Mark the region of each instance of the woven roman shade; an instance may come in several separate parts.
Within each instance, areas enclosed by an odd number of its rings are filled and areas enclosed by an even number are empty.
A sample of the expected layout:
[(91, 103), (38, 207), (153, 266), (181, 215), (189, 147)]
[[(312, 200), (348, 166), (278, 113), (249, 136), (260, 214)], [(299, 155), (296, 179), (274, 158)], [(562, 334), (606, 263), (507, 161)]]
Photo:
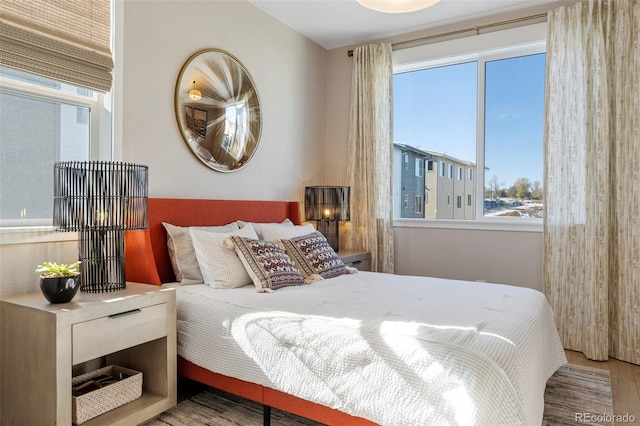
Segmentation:
[(0, 66), (11, 68), (98, 91), (107, 92), (111, 89), (113, 62), (110, 47), (110, 0), (1, 0), (0, 5)]

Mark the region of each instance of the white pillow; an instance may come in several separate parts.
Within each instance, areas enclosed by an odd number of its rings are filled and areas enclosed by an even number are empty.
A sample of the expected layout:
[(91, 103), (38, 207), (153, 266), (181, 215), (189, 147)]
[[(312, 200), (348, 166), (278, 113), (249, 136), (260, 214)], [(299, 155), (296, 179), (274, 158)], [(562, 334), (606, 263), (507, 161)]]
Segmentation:
[(312, 224), (305, 225), (289, 226), (281, 224), (262, 224), (261, 226), (263, 235), (265, 240), (276, 242), (281, 239), (288, 239), (310, 234), (316, 231)]
[(188, 227), (178, 226), (163, 222), (163, 224), (167, 232), (167, 242), (168, 252), (176, 279), (183, 285), (192, 284), (199, 284), (203, 283), (203, 279), (196, 257), (190, 233), (190, 228), (210, 232), (230, 232), (239, 229), (238, 223), (233, 222), (226, 225), (216, 226), (208, 226)]
[(227, 248), (222, 246), (222, 241), (226, 238), (233, 235), (249, 238), (257, 239), (257, 236), (252, 227), (246, 227), (238, 230), (226, 233), (215, 233), (207, 232), (195, 229), (190, 230), (197, 260), (205, 283), (214, 288), (221, 289), (236, 288), (244, 286), (253, 282), (246, 270), (243, 264), (236, 254), (233, 248)]
[(286, 218), (282, 222), (278, 223), (277, 222), (269, 223), (247, 222), (240, 220), (236, 222), (240, 228), (244, 228), (246, 226), (252, 226), (257, 234), (259, 239), (264, 239), (262, 228), (263, 225), (281, 225), (289, 227), (293, 227), (294, 225), (290, 219)]

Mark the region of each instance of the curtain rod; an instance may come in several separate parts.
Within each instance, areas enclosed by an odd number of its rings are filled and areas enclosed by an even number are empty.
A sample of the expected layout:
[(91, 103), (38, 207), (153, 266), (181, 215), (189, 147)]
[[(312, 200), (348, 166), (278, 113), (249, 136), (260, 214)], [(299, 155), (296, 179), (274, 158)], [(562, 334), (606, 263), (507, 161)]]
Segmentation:
[[(468, 32), (475, 31), (476, 35), (480, 35), (480, 30), (504, 25), (547, 17), (547, 12), (539, 14), (492, 23), (448, 32), (412, 39), (394, 43), (392, 43), (392, 49), (405, 44), (412, 44), (412, 43), (430, 40), (435, 38), (439, 38), (448, 36), (462, 34)], [(347, 50), (348, 57), (353, 57), (353, 50)]]

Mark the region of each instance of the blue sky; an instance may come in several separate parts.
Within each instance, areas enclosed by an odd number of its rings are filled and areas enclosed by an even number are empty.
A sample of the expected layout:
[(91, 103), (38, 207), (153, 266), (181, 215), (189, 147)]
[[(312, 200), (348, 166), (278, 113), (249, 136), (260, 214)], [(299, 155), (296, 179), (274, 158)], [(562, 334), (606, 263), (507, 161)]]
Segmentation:
[[(538, 54), (524, 57), (488, 62), (486, 68), (486, 94), (485, 155), (487, 168), (485, 182), (495, 176), (509, 188), (517, 178), (526, 177), (532, 182), (539, 181), (542, 185), (542, 175), (545, 54)], [(476, 161), (477, 62), (460, 64), (394, 75), (394, 140), (427, 150), (439, 151), (463, 160)]]

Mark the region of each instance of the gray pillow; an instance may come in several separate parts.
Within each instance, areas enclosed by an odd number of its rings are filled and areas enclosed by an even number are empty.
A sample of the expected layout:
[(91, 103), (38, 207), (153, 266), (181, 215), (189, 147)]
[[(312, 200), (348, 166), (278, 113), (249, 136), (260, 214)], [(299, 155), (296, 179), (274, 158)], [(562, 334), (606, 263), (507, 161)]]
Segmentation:
[(208, 232), (221, 233), (225, 233), (240, 229), (238, 224), (233, 222), (226, 225), (216, 226), (202, 226), (188, 227), (178, 226), (163, 222), (163, 225), (167, 232), (167, 243), (169, 255), (175, 276), (178, 282), (184, 285), (193, 284), (200, 284), (204, 282), (197, 260), (190, 233), (191, 228)]

